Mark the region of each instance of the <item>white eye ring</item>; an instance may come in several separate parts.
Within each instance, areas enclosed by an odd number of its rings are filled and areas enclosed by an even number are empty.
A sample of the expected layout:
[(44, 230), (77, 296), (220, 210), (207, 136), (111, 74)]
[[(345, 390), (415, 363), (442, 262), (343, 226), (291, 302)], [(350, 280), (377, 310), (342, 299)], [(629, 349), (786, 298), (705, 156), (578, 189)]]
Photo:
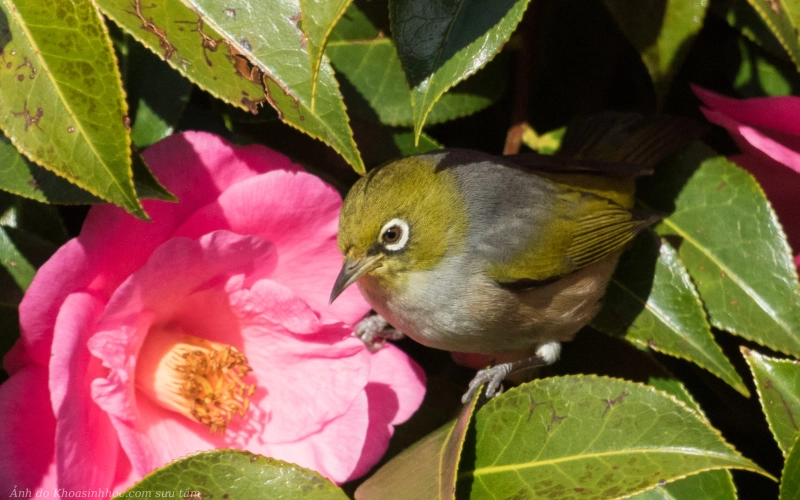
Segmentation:
[[(409, 226), (404, 220), (395, 218), (386, 223), (382, 228), (379, 234), (379, 242), (383, 245), (386, 250), (393, 251), (397, 251), (402, 249), (407, 245), (409, 237)], [(399, 238), (395, 241), (387, 242), (384, 238), (388, 231), (393, 228), (400, 233)]]

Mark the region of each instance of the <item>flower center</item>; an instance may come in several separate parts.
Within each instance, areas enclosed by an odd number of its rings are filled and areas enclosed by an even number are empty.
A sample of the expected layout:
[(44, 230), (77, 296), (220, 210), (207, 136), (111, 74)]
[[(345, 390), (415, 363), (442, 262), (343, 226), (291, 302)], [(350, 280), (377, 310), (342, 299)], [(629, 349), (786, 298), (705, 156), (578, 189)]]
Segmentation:
[(148, 334), (138, 356), (136, 372), (136, 386), (152, 400), (164, 408), (177, 412), (208, 427), (213, 435), (218, 431), (224, 433), (232, 417), (237, 414), (243, 417), (247, 411), (256, 384), (246, 384), (243, 379), (251, 369), (247, 364), (247, 357), (234, 347), (185, 334), (181, 331), (153, 328)]

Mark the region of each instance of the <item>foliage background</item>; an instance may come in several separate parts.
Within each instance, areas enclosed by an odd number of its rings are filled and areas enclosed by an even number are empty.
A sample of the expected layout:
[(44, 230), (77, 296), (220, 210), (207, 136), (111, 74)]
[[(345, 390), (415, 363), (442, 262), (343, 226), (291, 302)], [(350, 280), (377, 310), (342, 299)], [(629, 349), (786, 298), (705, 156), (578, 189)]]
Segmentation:
[[(703, 122), (690, 83), (738, 98), (799, 94), (800, 7), (795, 0), (535, 0), (499, 1), (347, 0), (260, 2), (213, 0), (1, 0), (0, 11), (0, 187), (0, 345), (5, 353), (18, 337), (17, 306), (37, 267), (61, 244), (78, 233), (89, 203), (112, 202), (145, 219), (139, 198), (173, 199), (149, 172), (137, 152), (175, 131), (202, 129), (220, 134), (237, 143), (261, 143), (288, 155), (345, 192), (360, 172), (395, 157), (441, 147), (466, 147), (498, 154), (531, 148), (552, 153), (561, 134), (545, 135), (579, 116), (612, 110), (681, 115)], [(506, 460), (522, 478), (539, 457), (528, 457), (520, 445), (509, 459), (486, 447), (481, 428), (502, 425), (504, 407), (530, 419), (538, 393), (558, 394), (577, 405), (593, 397), (574, 389), (578, 386), (616, 387), (619, 382), (576, 375), (595, 374), (635, 381), (614, 392), (645, 401), (660, 414), (676, 412), (690, 419), (684, 422), (653, 421), (669, 435), (691, 429), (711, 433), (701, 448), (726, 460), (696, 463), (672, 454), (668, 437), (653, 438), (654, 454), (637, 451), (644, 443), (611, 443), (621, 457), (607, 472), (610, 484), (566, 490), (523, 482), (517, 492), (562, 497), (637, 495), (649, 498), (737, 498), (798, 498), (800, 487), (794, 475), (781, 482), (742, 469), (759, 470), (779, 479), (800, 461), (794, 412), (800, 410), (800, 368), (791, 359), (800, 357), (800, 291), (786, 238), (753, 178), (722, 158), (737, 150), (722, 128), (710, 128), (703, 138), (639, 185), (642, 203), (672, 214), (657, 230), (663, 241), (642, 238), (628, 256), (608, 294), (608, 308), (564, 350), (563, 359), (540, 376), (576, 376), (541, 380), (509, 392), (471, 415), (458, 401), (472, 372), (454, 364), (448, 355), (403, 340), (400, 345), (424, 366), (429, 378), (428, 395), (421, 411), (398, 431), (381, 468), (366, 479), (343, 486), (347, 495), (372, 499), (418, 478), (405, 496), (448, 497), (457, 478), (458, 497), (485, 498), (476, 475), (482, 464)], [(202, 476), (220, 459), (242, 464), (235, 474), (263, 487), (265, 473), (285, 474), (288, 489), (319, 480), (292, 466), (220, 453), (192, 458)], [(575, 451), (573, 443), (602, 441), (603, 430), (586, 428), (550, 443), (561, 461), (587, 467), (587, 450)], [(663, 475), (646, 476), (628, 460), (651, 460)], [(580, 480), (577, 469), (552, 477), (556, 485)], [(713, 427), (753, 463), (718, 443)], [(148, 478), (139, 488), (155, 487), (153, 482), (175, 472), (167, 469)], [(709, 221), (718, 229), (698, 238), (688, 238)], [(555, 407), (538, 432), (561, 420)], [(652, 387), (671, 393), (686, 404), (682, 407)], [(331, 484), (320, 495), (346, 495)], [(510, 443), (528, 442), (534, 435), (508, 437)], [(785, 412), (775, 411), (774, 398), (782, 398)], [(725, 253), (731, 238), (741, 252)], [(753, 273), (752, 258), (768, 268)], [(750, 227), (742, 214), (757, 214)]]

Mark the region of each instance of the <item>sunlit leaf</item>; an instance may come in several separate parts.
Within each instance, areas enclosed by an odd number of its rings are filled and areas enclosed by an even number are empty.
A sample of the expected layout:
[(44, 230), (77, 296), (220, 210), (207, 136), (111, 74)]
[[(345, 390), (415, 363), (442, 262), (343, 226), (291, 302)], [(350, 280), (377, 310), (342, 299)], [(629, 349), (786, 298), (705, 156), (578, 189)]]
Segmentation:
[(511, 0), (487, 2), (478, 0), (447, 1), (443, 0), (391, 0), (390, 5), (393, 37), (411, 90), (415, 133), (418, 137), (433, 106), (444, 92), (482, 67), (495, 56), (519, 23), (530, 0)]
[(795, 500), (800, 497), (800, 437), (795, 441), (787, 456), (784, 466), (780, 487), (779, 500)]
[(734, 500), (738, 498), (731, 474), (728, 470), (710, 470), (665, 484), (657, 486), (652, 490), (630, 497), (633, 500), (694, 500), (698, 499), (709, 500)]
[[(414, 112), (411, 102), (411, 97), (393, 41), (387, 38), (364, 41), (337, 41), (329, 43), (327, 52), (339, 74), (359, 95), (355, 98), (349, 98), (351, 114), (362, 119), (377, 118), (381, 123), (396, 126), (412, 126), (414, 122)], [(430, 111), (426, 122), (430, 124), (440, 123), (472, 114), (490, 105), (500, 97), (505, 86), (505, 65), (495, 65), (496, 59), (475, 75), (452, 88), (441, 96)], [(344, 86), (345, 98), (351, 97)]]
[(193, 86), (191, 82), (142, 45), (134, 40), (132, 36), (115, 28), (112, 33), (119, 57), (123, 80), (131, 112), (131, 137), (137, 148), (144, 148), (170, 135), (177, 124), (186, 106)]
[(306, 37), (306, 47), (309, 53), (312, 82), (312, 95), (314, 94), (320, 69), (328, 40), (337, 22), (348, 8), (353, 0), (300, 0), (302, 29)]
[(702, 304), (689, 275), (675, 252), (668, 244), (660, 242), (649, 233), (637, 238), (634, 246), (622, 256), (604, 299), (604, 307), (592, 323), (593, 327), (613, 335), (620, 335), (635, 345), (691, 361), (713, 373), (744, 395), (750, 395), (743, 381), (715, 341), (706, 319)]
[(649, 73), (654, 84), (659, 103), (663, 102), (669, 90), (670, 83), (682, 64), (691, 44), (702, 27), (709, 0), (641, 0), (632, 2), (627, 0), (604, 0), (605, 4), (615, 19), (620, 28), (639, 53)]
[[(178, 0), (96, 0), (100, 9), (118, 25), (187, 78), (219, 99), (245, 110), (264, 97), (263, 83), (258, 79), (251, 80), (247, 63), (237, 56), (223, 36), (202, 21), (198, 14)], [(219, 15), (234, 15), (237, 9), (226, 9)]]
[(751, 175), (700, 143), (696, 143), (659, 169), (652, 178), (642, 180), (638, 192), (640, 198), (656, 210), (669, 214), (656, 229), (677, 249), (681, 260), (696, 285), (712, 325), (788, 354), (800, 355), (800, 289), (793, 260), (784, 233), (762, 191)]
[(0, 88), (2, 92), (0, 103), (0, 126), (17, 149), (33, 160), (96, 196), (119, 205), (138, 217), (148, 218), (135, 194), (132, 178), (129, 135), (125, 128), (127, 108), (115, 59), (103, 21), (90, 0), (77, 0), (61, 5), (58, 9), (34, 0), (15, 1), (3, 0), (0, 11), (0, 26), (4, 71), (0, 71)]
[(470, 498), (561, 497), (612, 498), (639, 493), (690, 474), (721, 468), (740, 468), (766, 474), (758, 466), (735, 451), (704, 418), (675, 399), (648, 386), (616, 379), (590, 376), (566, 376), (539, 380), (514, 388), (490, 401), (475, 414), (474, 456), (468, 454), (470, 439), (466, 442), (456, 491)]
[(788, 456), (790, 449), (800, 435), (800, 361), (793, 359), (780, 359), (764, 356), (755, 351), (742, 347), (742, 352), (752, 372), (761, 404), (771, 431), (775, 438), (784, 456)]
[(347, 496), (336, 486), (318, 473), (286, 462), (238, 450), (216, 450), (194, 454), (175, 461), (149, 474), (134, 486), (116, 498), (149, 497), (155, 498), (157, 494), (177, 499), (200, 498), (205, 499), (209, 498), (245, 500), (280, 499), (296, 498), (300, 491), (303, 497), (312, 500), (346, 500)]
[(205, 22), (224, 35), (247, 62), (256, 67), (263, 80), (267, 93), (266, 101), (276, 109), (284, 122), (329, 145), (343, 157), (358, 172), (364, 172), (364, 165), (354, 141), (341, 95), (329, 61), (323, 55), (317, 79), (313, 81), (305, 37), (299, 26), (301, 15), (299, 0), (261, 2), (257, 1), (243, 2), (234, 10), (223, 0), (185, 0), (195, 9)]
[[(37, 165), (21, 155), (5, 137), (0, 137), (0, 189), (27, 198), (43, 202), (59, 204), (92, 204), (103, 203), (103, 200), (76, 186), (65, 179)], [(133, 181), (137, 197), (144, 199), (157, 199), (169, 201), (176, 201), (175, 197), (164, 188), (153, 175), (138, 154), (133, 154), (132, 159)]]

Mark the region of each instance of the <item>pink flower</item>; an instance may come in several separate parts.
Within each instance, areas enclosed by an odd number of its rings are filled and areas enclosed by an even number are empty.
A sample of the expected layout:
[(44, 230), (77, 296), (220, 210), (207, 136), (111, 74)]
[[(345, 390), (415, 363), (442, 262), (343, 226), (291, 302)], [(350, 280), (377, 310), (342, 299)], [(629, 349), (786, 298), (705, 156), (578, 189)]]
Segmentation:
[(753, 174), (763, 188), (787, 234), (788, 240), (796, 255), (795, 262), (800, 267), (800, 98), (792, 96), (782, 97), (755, 98), (740, 100), (725, 97), (693, 85), (694, 92), (708, 108), (700, 108), (709, 121), (726, 128), (741, 150), (741, 154), (729, 158)]
[(79, 237), (68, 242), (40, 270), (19, 307), (22, 337), (3, 362), (12, 377), (0, 387), (0, 494), (41, 488), (74, 491), (122, 490), (147, 473), (175, 459), (200, 450), (231, 447), (271, 456), (311, 468), (339, 483), (363, 474), (382, 457), (395, 425), (407, 419), (418, 407), (424, 393), (424, 376), (418, 366), (393, 345), (372, 354), (352, 334), (352, 326), (370, 309), (354, 288), (328, 307), (327, 298), (342, 261), (334, 240), (341, 200), (335, 190), (277, 153), (260, 146), (234, 147), (210, 133), (183, 133), (164, 140), (145, 151), (145, 159), (165, 185), (181, 199), (181, 203), (145, 202), (154, 223), (141, 222), (113, 206), (97, 206), (90, 211)]

